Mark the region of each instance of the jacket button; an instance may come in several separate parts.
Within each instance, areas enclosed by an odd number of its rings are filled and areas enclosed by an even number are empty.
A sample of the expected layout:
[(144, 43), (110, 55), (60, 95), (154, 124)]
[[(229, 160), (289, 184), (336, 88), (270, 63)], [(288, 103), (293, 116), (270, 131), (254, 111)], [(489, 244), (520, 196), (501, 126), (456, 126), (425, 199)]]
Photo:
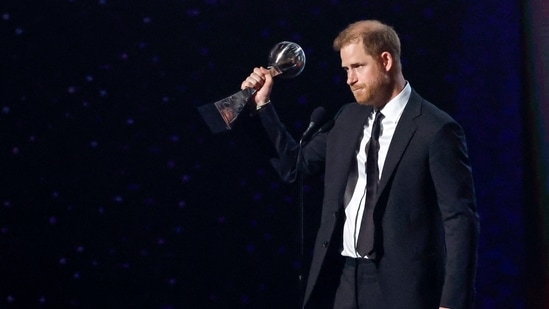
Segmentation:
[(334, 218), (338, 218), (337, 217), (338, 212), (333, 212), (333, 214), (332, 214)]
[(330, 242), (326, 241), (323, 243), (323, 247), (326, 248), (328, 247), (329, 243)]

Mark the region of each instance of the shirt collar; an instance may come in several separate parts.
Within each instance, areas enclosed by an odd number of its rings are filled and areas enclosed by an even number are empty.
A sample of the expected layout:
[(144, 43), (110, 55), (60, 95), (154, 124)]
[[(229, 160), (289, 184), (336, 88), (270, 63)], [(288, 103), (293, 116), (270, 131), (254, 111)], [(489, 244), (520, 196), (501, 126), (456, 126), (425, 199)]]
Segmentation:
[(410, 97), (411, 93), (411, 86), (407, 81), (405, 86), (401, 92), (387, 103), (380, 111), (384, 116), (384, 121), (390, 121), (396, 123), (398, 122), (407, 103)]

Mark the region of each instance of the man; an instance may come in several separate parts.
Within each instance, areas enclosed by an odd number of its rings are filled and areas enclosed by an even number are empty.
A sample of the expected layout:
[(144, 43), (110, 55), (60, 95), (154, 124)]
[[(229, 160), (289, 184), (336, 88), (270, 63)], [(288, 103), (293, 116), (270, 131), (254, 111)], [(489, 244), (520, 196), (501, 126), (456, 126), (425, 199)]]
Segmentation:
[[(268, 69), (256, 68), (241, 86), (258, 90), (252, 100), (263, 124), (279, 155), (275, 165), (284, 180), (293, 181), (297, 171), (313, 171), (325, 164), (325, 184), (321, 223), (318, 231), (304, 298), (304, 308), (420, 308), (473, 308), (478, 232), (478, 225), (472, 176), (463, 130), (452, 118), (421, 97), (403, 77), (400, 59), (400, 42), (397, 34), (391, 27), (375, 20), (364, 20), (349, 25), (334, 41), (334, 49), (340, 53), (342, 68), (347, 72), (347, 82), (357, 102), (343, 106), (336, 116), (331, 131), (318, 133), (302, 149), (302, 160), (297, 160), (298, 145), (283, 127), (269, 99), (274, 82)], [(337, 279), (331, 276), (336, 271)]]

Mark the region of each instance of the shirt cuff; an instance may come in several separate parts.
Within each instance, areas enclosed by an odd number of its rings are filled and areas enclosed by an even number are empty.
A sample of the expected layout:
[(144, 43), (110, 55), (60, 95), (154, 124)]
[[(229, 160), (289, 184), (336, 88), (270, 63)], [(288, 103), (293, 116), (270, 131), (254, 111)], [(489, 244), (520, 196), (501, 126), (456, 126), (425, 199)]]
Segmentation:
[(271, 103), (271, 100), (270, 99), (268, 100), (264, 103), (260, 105), (256, 105), (256, 111), (258, 111), (265, 107), (267, 105)]

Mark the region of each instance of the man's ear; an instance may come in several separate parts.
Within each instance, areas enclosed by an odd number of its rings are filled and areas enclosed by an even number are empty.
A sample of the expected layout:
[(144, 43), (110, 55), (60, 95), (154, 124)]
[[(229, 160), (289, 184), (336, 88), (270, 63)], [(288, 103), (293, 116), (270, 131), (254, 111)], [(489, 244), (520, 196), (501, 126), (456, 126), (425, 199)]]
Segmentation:
[(392, 68), (394, 65), (394, 60), (392, 56), (389, 52), (382, 52), (380, 57), (381, 59), (381, 64), (387, 73), (388, 72), (392, 69)]

